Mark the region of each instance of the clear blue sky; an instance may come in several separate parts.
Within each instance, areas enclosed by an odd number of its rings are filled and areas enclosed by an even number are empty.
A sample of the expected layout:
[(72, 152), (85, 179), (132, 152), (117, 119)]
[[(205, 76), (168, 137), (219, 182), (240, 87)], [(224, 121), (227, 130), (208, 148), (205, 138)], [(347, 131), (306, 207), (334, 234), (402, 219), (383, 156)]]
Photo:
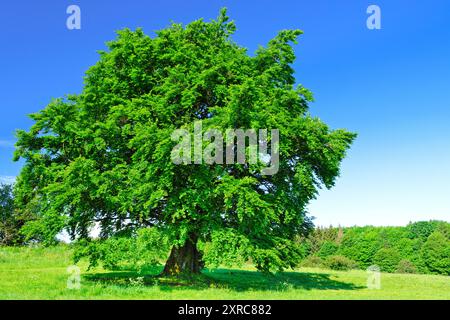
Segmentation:
[[(239, 27), (233, 39), (253, 52), (259, 45), (265, 45), (280, 29), (301, 28), (305, 33), (296, 49), (298, 59), (295, 65), (297, 80), (314, 92), (316, 100), (310, 111), (335, 128), (343, 127), (358, 132), (359, 136), (343, 164), (341, 177), (333, 190), (322, 192), (319, 198), (311, 204), (310, 211), (320, 225), (402, 225), (411, 221), (434, 219), (450, 220), (450, 0), (398, 0), (324, 0), (266, 1), (210, 0), (197, 1), (143, 0), (111, 1), (103, 0), (77, 0), (4, 1), (0, 9), (1, 48), (0, 53), (0, 180), (7, 180), (19, 173), (21, 165), (12, 161), (15, 128), (27, 129), (32, 124), (26, 115), (41, 109), (53, 98), (81, 91), (83, 73), (99, 59), (96, 51), (105, 48), (104, 42), (115, 38), (114, 30), (141, 27), (149, 34), (168, 25), (171, 20), (185, 23), (201, 17), (208, 20), (216, 17), (221, 7), (226, 6)], [(82, 13), (82, 29), (69, 31), (66, 27), (66, 8), (72, 4), (79, 5)], [(366, 9), (371, 3), (380, 6), (382, 13), (382, 30), (366, 29)]]

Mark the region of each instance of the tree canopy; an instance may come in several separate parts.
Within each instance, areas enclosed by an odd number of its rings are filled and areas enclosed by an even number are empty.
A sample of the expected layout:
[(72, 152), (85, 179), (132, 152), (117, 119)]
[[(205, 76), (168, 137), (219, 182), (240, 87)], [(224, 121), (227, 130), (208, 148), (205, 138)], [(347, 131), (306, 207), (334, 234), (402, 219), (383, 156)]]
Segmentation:
[[(19, 131), (15, 159), (25, 159), (25, 165), (18, 179), (16, 189), (17, 203), (21, 210), (35, 214), (37, 218), (26, 226), (29, 233), (38, 233), (49, 243), (61, 230), (67, 230), (74, 239), (89, 239), (89, 231), (95, 222), (99, 224), (101, 238), (131, 236), (143, 227), (154, 227), (167, 233), (173, 247), (165, 271), (172, 274), (183, 271), (198, 272), (202, 267), (202, 255), (197, 246), (199, 240), (212, 242), (208, 262), (219, 264), (235, 258), (236, 253), (252, 262), (261, 271), (278, 270), (295, 266), (300, 254), (292, 241), (296, 235), (306, 232), (312, 225), (305, 208), (321, 187), (331, 188), (339, 174), (340, 164), (356, 135), (343, 129), (332, 130), (319, 119), (309, 115), (312, 93), (296, 83), (292, 66), (295, 56), (292, 45), (303, 32), (299, 30), (284, 30), (252, 55), (231, 39), (236, 27), (223, 9), (217, 19), (207, 23), (201, 19), (187, 25), (173, 24), (150, 38), (140, 29), (119, 31), (117, 39), (108, 43), (108, 50), (100, 53), (100, 60), (87, 71), (83, 90), (80, 94), (54, 100), (40, 112), (30, 115), (35, 123), (29, 131)], [(203, 121), (203, 129), (254, 128), (278, 129), (280, 133), (280, 161), (278, 174), (265, 176), (251, 166), (239, 164), (216, 164), (176, 165), (171, 160), (171, 152), (176, 142), (172, 141), (171, 134), (178, 128), (192, 129), (195, 121)]]

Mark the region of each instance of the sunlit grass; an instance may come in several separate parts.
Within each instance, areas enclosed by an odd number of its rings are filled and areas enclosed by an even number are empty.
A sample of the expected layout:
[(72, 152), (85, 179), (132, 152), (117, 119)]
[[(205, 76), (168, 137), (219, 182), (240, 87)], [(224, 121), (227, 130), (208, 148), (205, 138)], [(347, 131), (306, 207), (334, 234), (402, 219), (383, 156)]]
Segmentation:
[(343, 272), (319, 269), (301, 269), (272, 276), (268, 276), (257, 272), (250, 266), (238, 269), (223, 269), (205, 270), (202, 276), (191, 279), (179, 278), (166, 278), (156, 277), (161, 268), (152, 268), (139, 272), (129, 270), (112, 272), (98, 268), (88, 271), (86, 262), (79, 263), (82, 273), (80, 289), (72, 290), (67, 289), (67, 267), (73, 264), (69, 248), (61, 246), (52, 248), (0, 248), (0, 299), (253, 299), (257, 300), (262, 299), (450, 299), (450, 277), (427, 275), (381, 274), (381, 289), (375, 290), (366, 288), (367, 275), (366, 271), (356, 270)]

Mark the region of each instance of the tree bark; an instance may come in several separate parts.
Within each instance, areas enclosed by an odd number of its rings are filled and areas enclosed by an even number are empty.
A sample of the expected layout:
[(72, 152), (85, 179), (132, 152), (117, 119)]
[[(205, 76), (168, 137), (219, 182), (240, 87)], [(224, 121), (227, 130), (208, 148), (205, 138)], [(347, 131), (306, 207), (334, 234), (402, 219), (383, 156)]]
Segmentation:
[(184, 245), (180, 247), (174, 246), (171, 251), (170, 255), (165, 265), (162, 275), (168, 275), (170, 276), (184, 274), (200, 274), (200, 273), (204, 266), (202, 259), (202, 253), (197, 249), (198, 235), (191, 235), (186, 241)]

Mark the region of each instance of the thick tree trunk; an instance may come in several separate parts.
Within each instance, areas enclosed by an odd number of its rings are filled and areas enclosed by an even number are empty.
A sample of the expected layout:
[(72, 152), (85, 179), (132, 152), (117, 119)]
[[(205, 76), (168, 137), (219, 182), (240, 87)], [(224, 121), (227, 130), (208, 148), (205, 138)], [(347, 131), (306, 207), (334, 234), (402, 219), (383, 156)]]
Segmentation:
[(185, 243), (183, 246), (179, 247), (174, 246), (172, 249), (169, 257), (162, 273), (164, 275), (171, 275), (169, 276), (184, 274), (199, 274), (203, 268), (202, 254), (198, 251), (197, 246), (198, 236), (192, 234), (189, 239)]

